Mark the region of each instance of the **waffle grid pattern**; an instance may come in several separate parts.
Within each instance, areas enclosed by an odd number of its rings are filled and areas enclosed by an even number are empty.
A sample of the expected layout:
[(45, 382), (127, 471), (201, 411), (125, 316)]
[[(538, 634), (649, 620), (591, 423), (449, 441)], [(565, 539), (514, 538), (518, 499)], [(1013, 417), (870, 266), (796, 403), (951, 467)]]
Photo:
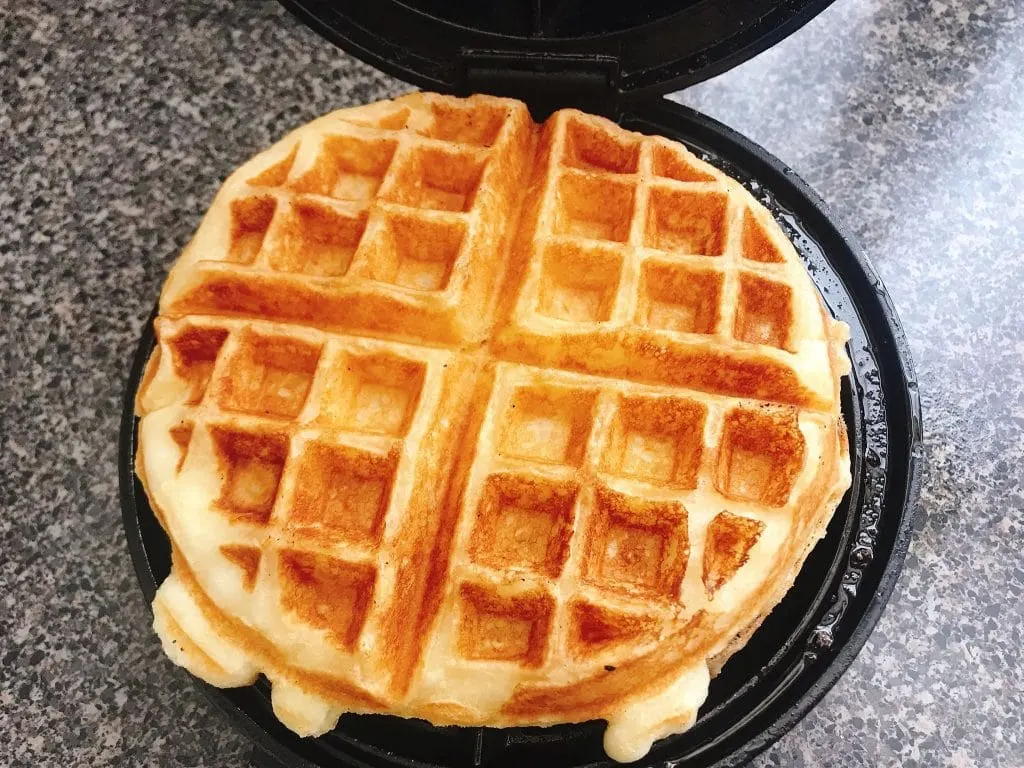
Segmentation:
[[(719, 343), (744, 342), (792, 351), (789, 335), (792, 316), (788, 265), (742, 202), (731, 196), (724, 181), (697, 167), (681, 150), (655, 138), (632, 135), (621, 143), (587, 120), (568, 117), (555, 135), (545, 200), (539, 206), (544, 213), (531, 239), (541, 256), (534, 263), (541, 277), (520, 300), (539, 315), (571, 325), (629, 324), (649, 330), (714, 336)], [(735, 306), (735, 313), (719, 313), (717, 308)]]
[(374, 607), (391, 604), (384, 592), (394, 587), (403, 549), (416, 543), (399, 539), (416, 533), (405, 522), (409, 514), (420, 509), (407, 491), (422, 484), (429, 498), (429, 478), (420, 478), (414, 456), (439, 462), (436, 450), (424, 445), (428, 427), (436, 440), (446, 435), (444, 426), (436, 423), (438, 400), (446, 388), (441, 379), (448, 374), (452, 353), (308, 331), (284, 335), (276, 324), (206, 318), (171, 321), (161, 318), (156, 324), (166, 364), (154, 373), (158, 390), (162, 379), (183, 382), (184, 407), (174, 414), (172, 438), (179, 452), (177, 473), (192, 471), (190, 456), (195, 451), (197, 464), (216, 463), (217, 491), (210, 510), (232, 522), (219, 553), (239, 569), (237, 575), (248, 592), (265, 591), (262, 599), (279, 604), (310, 626), (327, 633), (347, 653), (355, 650), (364, 626), (381, 624), (370, 615)]
[(237, 312), (339, 329), (397, 333), (422, 342), (451, 344), (482, 339), (481, 317), (464, 317), (458, 312), (493, 293), (495, 273), (472, 255), (501, 247), (502, 214), (513, 206), (531, 125), (524, 106), (509, 102), (463, 105), (455, 100), (435, 100), (419, 110), (397, 105), (378, 114), (322, 117), (320, 130), (307, 130), (289, 139), (263, 167), (236, 175), (226, 186), (227, 202), (209, 236), (192, 243), (200, 282), (165, 308), (172, 314)]
[(561, 113), (545, 126), (525, 218), (514, 254), (513, 271), (521, 287), (511, 311), (503, 315), (495, 335), (500, 356), (542, 366), (827, 410), (835, 406), (833, 377), (802, 378), (798, 371), (813, 370), (829, 343), (816, 296), (807, 290), (807, 274), (771, 219), (738, 184), (665, 139), (611, 131), (602, 120), (577, 113)]
[[(454, 650), (469, 658), (518, 661), (526, 666), (554, 668), (568, 657), (594, 657), (622, 642), (650, 642), (699, 609), (711, 609), (715, 592), (737, 572), (771, 517), (771, 508), (785, 505), (803, 467), (803, 437), (791, 412), (740, 406), (726, 398), (623, 385), (611, 380), (500, 363), (481, 434), (494, 437), (478, 441), (495, 449), (481, 449), (468, 480), (452, 571), (458, 584), (442, 623), (461, 624)], [(692, 577), (681, 592), (690, 559), (692, 536), (702, 547), (709, 525), (713, 536), (729, 545), (705, 548), (703, 556), (694, 558)], [(793, 452), (772, 457), (759, 450), (767, 434), (777, 444), (791, 441)], [(742, 508), (742, 516), (723, 511)]]
[[(165, 433), (174, 472), (145, 463), (146, 434), (139, 441), (143, 480), (174, 543), (190, 559), (197, 542), (162, 489), (187, 476), (207, 490), (207, 514), (218, 516), (217, 552), (205, 567), (235, 575), (217, 596), (281, 649), (312, 653), (315, 674), (343, 674), (364, 699), (320, 692), (278, 707), (278, 690), (302, 688), (294, 669), (277, 667), (274, 709), (297, 731), (322, 732), (343, 709), (404, 709), (439, 722), (475, 722), (496, 716), (494, 706), (453, 700), (437, 709), (437, 692), (416, 670), (459, 679), (488, 668), (500, 699), (521, 683), (540, 691), (552, 680), (581, 681), (647, 653), (698, 616), (720, 613), (727, 636), (707, 643), (700, 664), (758, 617), (730, 625), (742, 596), (770, 574), (788, 536), (809, 535), (825, 522), (801, 520), (838, 501), (834, 449), (838, 425), (836, 329), (828, 323), (801, 267), (738, 185), (668, 141), (632, 134), (580, 113), (560, 112), (537, 133), (520, 103), (418, 95), (325, 117), (261, 155), (230, 180), (167, 282), (157, 323), (158, 347), (139, 393), (138, 409), (154, 434)], [(811, 365), (828, 368), (828, 393), (803, 384), (803, 372)], [(761, 544), (759, 572), (722, 597)], [(817, 483), (829, 484), (813, 511), (794, 507)], [(549, 714), (527, 710), (516, 722), (548, 722)], [(731, 360), (726, 386), (709, 373)]]

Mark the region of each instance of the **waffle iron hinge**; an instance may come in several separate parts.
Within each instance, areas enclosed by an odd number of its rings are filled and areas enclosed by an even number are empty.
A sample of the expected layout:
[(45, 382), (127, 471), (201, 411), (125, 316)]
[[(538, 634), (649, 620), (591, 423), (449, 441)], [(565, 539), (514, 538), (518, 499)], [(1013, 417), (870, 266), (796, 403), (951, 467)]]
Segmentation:
[(535, 120), (542, 121), (559, 108), (572, 107), (618, 120), (622, 97), (619, 88), (619, 61), (617, 57), (597, 54), (564, 54), (500, 51), (496, 50), (464, 49), (460, 54), (461, 76), (457, 89), (463, 96), (479, 92), (520, 99), (527, 104)]

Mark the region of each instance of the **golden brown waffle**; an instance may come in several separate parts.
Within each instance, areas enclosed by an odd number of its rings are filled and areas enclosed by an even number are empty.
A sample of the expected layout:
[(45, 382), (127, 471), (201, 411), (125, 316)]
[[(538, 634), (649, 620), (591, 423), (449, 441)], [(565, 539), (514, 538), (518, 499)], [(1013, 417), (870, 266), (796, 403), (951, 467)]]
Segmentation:
[(602, 119), (566, 109), (536, 127), (521, 102), (478, 96), (463, 100), (416, 93), (394, 101), (333, 113), (298, 130), (239, 169), (225, 184), (164, 286), (154, 352), (138, 396), (140, 478), (172, 543), (173, 569), (154, 601), (155, 625), (170, 658), (217, 686), (246, 685), (262, 672), (272, 681), (275, 714), (300, 735), (324, 733), (343, 712), (388, 712), (444, 724), (528, 725), (607, 719), (606, 749), (618, 760), (638, 758), (657, 737), (689, 728), (717, 670), (785, 594), (849, 484), (849, 461), (838, 397), (846, 329), (829, 318), (795, 252), (771, 217), (740, 185), (670, 141), (627, 132)]

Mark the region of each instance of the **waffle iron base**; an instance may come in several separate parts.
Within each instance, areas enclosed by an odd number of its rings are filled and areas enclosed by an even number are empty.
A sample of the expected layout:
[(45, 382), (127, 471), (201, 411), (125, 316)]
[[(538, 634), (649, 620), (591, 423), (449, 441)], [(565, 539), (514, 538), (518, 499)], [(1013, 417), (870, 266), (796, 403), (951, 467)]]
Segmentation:
[[(891, 301), (870, 265), (825, 203), (791, 171), (758, 146), (714, 120), (663, 99), (621, 119), (623, 127), (682, 141), (700, 156), (742, 182), (773, 213), (795, 245), (830, 310), (852, 328), (848, 351), (854, 368), (843, 389), (843, 408), (850, 434), (853, 483), (822, 540), (810, 555), (790, 592), (713, 683), (696, 725), (688, 732), (660, 740), (639, 765), (661, 768), (741, 766), (792, 728), (836, 682), (864, 644), (892, 590), (907, 551), (919, 482), (921, 414), (909, 349)], [(349, 765), (365, 768), (551, 767), (593, 768), (616, 765), (603, 754), (601, 722), (543, 728), (439, 728), (422, 721), (383, 716), (347, 715), (330, 734), (314, 739), (299, 739), (273, 717), (266, 680), (242, 689), (220, 690), (195, 680), (204, 693), (254, 743), (253, 763), (269, 768)], [(129, 550), (147, 601), (170, 570), (169, 545), (134, 474), (136, 426), (132, 403), (146, 362), (154, 346), (151, 317), (142, 335), (129, 378), (120, 433), (119, 465), (122, 512)]]

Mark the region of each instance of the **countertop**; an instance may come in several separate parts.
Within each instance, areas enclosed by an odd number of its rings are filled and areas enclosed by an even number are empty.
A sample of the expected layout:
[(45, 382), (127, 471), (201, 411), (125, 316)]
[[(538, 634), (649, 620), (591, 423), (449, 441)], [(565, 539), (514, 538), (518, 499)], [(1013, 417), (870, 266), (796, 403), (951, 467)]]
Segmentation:
[[(229, 170), (291, 128), (333, 108), (393, 95), (406, 87), (337, 51), (270, 2), (0, 1), (0, 692), (0, 766), (245, 765), (249, 747), (162, 655), (132, 571), (120, 524), (115, 457), (122, 391), (136, 340), (169, 266)], [(813, 185), (853, 229), (887, 286), (904, 321), (920, 379), (926, 435), (923, 491), (906, 568), (880, 624), (849, 672), (803, 722), (753, 763), (757, 766), (1023, 766), (1024, 491), (1024, 36), (1022, 5), (968, 0), (840, 0), (783, 43), (728, 74), (675, 96), (758, 141)]]

